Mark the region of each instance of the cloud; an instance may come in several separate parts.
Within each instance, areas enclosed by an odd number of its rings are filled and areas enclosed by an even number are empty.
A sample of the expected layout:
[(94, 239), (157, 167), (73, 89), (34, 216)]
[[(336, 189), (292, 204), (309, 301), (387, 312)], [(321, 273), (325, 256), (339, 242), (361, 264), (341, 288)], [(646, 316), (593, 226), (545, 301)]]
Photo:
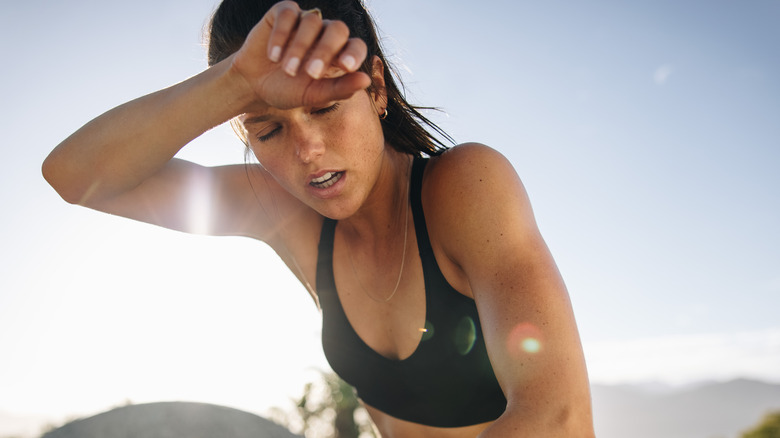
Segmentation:
[(673, 69), (671, 65), (666, 64), (659, 67), (655, 69), (653, 76), (654, 82), (658, 85), (664, 85), (669, 79), (673, 72)]
[(673, 384), (683, 384), (706, 380), (724, 380), (743, 377), (780, 382), (780, 328), (759, 331), (732, 333), (674, 336), (630, 340), (584, 343), (591, 382), (608, 384), (658, 381)]

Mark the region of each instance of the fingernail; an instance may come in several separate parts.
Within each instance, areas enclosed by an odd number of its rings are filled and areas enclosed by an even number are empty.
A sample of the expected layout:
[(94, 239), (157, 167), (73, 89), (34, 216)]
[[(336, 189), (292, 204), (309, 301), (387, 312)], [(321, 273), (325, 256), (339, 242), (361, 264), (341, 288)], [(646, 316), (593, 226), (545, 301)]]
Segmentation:
[(356, 62), (355, 58), (349, 55), (346, 55), (341, 58), (341, 62), (343, 66), (347, 68), (347, 70), (353, 70), (355, 67)]
[(282, 50), (280, 46), (273, 46), (271, 50), (270, 55), (269, 57), (272, 62), (279, 62), (279, 61), (281, 57)]
[(319, 79), (324, 67), (324, 62), (318, 59), (314, 59), (308, 66), (307, 71), (310, 76), (315, 79)]
[(295, 57), (289, 59), (284, 69), (287, 74), (294, 77), (297, 73), (298, 68), (300, 64), (300, 62), (299, 58)]

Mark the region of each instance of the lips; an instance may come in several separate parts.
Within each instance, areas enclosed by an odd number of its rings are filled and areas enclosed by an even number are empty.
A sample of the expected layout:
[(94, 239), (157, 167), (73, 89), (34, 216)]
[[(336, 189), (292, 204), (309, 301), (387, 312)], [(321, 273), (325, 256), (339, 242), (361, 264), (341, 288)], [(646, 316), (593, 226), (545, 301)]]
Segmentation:
[(320, 189), (325, 189), (330, 187), (337, 183), (343, 176), (344, 172), (327, 172), (319, 177), (313, 178), (309, 183), (309, 185), (315, 188)]

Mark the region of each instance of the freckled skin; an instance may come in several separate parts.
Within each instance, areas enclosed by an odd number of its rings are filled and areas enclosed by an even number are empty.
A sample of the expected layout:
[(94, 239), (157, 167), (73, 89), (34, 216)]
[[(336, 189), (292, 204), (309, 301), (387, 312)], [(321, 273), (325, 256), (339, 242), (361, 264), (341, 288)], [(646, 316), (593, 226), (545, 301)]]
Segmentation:
[[(371, 103), (372, 96), (367, 93), (357, 93), (350, 98), (340, 102), (338, 110), (323, 116), (311, 116), (305, 107), (287, 110), (268, 109), (267, 113), (273, 114), (273, 119), (266, 124), (254, 127), (250, 132), (250, 147), (265, 170), (290, 194), (314, 210), (327, 217), (342, 219), (352, 216), (368, 199), (371, 189), (376, 186), (383, 165), (387, 165), (389, 151), (385, 147), (381, 128)], [(342, 195), (332, 199), (321, 199), (311, 195), (308, 186), (311, 174), (323, 170), (345, 171), (349, 184)], [(264, 128), (268, 124), (281, 126), (281, 133), (266, 142), (260, 142), (251, 134)]]
[[(238, 52), (193, 78), (122, 105), (96, 118), (62, 142), (43, 163), (44, 176), (65, 200), (102, 211), (182, 231), (190, 231), (193, 187), (211, 207), (207, 212), (208, 234), (245, 236), (269, 243), (304, 285), (315, 284), (317, 248), (324, 216), (339, 220), (334, 239), (333, 268), (345, 313), (359, 336), (375, 351), (388, 357), (408, 357), (419, 342), (425, 317), (425, 295), (420, 255), (403, 247), (403, 234), (409, 229), (409, 249), (417, 246), (413, 222), (404, 221), (411, 157), (386, 144), (379, 117), (386, 107), (382, 62), (372, 58), (372, 76), (355, 70), (366, 57), (366, 44), (312, 13), (304, 16), (295, 2), (280, 2), (255, 26)], [(524, 187), (509, 162), (493, 149), (479, 144), (463, 144), (431, 159), (424, 174), (421, 196), (433, 252), (445, 279), (460, 293), (475, 300), (492, 367), (508, 401), (506, 412), (492, 423), (450, 429), (434, 428), (401, 421), (367, 405), (367, 409), (384, 438), (463, 438), (546, 437), (591, 438), (593, 434), (587, 376), (578, 334), (565, 286), (537, 228)], [(237, 118), (246, 124), (248, 143), (262, 166), (201, 166), (173, 157), (189, 142), (212, 127)], [(351, 268), (351, 256), (360, 263), (360, 272), (380, 290), (392, 290), (400, 259), (409, 256), (395, 296), (386, 303), (372, 299), (363, 291)], [(303, 56), (317, 52), (342, 72), (315, 78), (305, 73), (313, 61)], [(314, 187), (309, 182), (331, 171), (342, 176), (332, 187)], [(286, 44), (304, 34), (332, 36), (301, 45)], [(536, 339), (540, 347), (534, 354), (521, 348), (525, 339)], [(296, 73), (285, 70), (292, 58), (305, 60)], [(274, 47), (285, 47), (276, 61), (268, 58)], [(357, 61), (352, 69), (342, 62), (347, 55)], [(319, 111), (338, 101), (337, 111)], [(373, 81), (378, 93), (364, 91)]]

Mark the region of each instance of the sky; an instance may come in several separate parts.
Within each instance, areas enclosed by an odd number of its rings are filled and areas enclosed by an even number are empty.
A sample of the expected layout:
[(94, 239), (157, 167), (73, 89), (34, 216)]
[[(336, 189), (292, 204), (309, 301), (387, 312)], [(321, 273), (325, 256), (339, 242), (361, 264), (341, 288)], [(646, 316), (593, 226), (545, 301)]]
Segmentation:
[[(568, 285), (593, 383), (611, 384), (656, 381), (674, 384), (745, 377), (780, 382), (780, 133), (780, 3), (776, 0), (597, 1), (517, 1), (373, 0), (368, 2), (413, 102), (443, 109), (429, 115), (459, 142), (478, 141), (494, 147), (509, 158), (527, 187), (540, 228)], [(0, 413), (53, 419), (96, 413), (126, 401), (190, 400), (220, 404), (259, 413), (284, 405), (327, 365), (319, 345), (320, 316), (308, 295), (264, 244), (244, 238), (192, 236), (103, 214), (64, 203), (40, 176), (40, 165), (49, 151), (78, 127), (116, 105), (188, 78), (206, 68), (201, 33), (217, 0), (148, 0), (118, 3), (78, 0), (64, 2), (34, 0), (1, 3), (0, 129), (4, 136), (0, 166), (0, 353)], [(183, 150), (179, 157), (210, 165), (244, 162), (242, 145), (224, 125), (205, 134)]]

